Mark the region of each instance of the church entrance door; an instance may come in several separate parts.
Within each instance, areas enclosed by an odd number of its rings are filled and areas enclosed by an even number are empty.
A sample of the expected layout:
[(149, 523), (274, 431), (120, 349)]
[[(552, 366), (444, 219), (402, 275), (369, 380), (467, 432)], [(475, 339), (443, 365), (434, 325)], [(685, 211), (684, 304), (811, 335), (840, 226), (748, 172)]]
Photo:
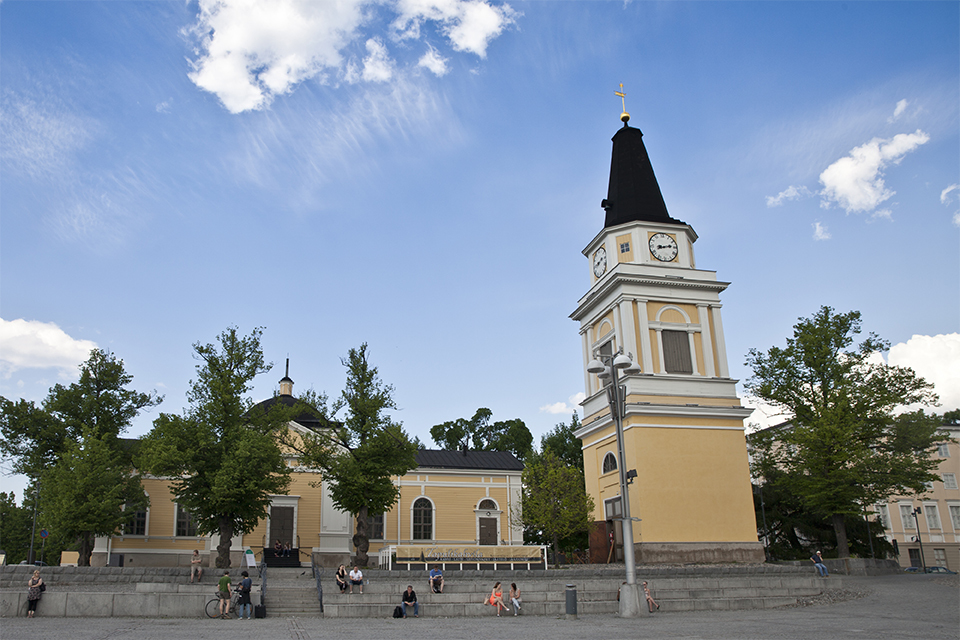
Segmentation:
[(479, 545), (498, 545), (497, 534), (497, 519), (481, 517), (479, 520)]

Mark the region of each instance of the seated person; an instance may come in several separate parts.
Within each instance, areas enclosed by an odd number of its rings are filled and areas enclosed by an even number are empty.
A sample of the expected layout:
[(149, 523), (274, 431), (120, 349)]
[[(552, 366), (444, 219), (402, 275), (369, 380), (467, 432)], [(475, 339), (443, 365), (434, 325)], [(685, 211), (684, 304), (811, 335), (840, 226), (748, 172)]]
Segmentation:
[(274, 557), (281, 557), (283, 550), (283, 545), (279, 539), (277, 539), (274, 545)]
[(343, 564), (340, 564), (335, 575), (337, 586), (342, 594), (347, 588), (347, 573)]
[(354, 586), (359, 586), (359, 593), (362, 594), (363, 592), (363, 575), (358, 566), (354, 566), (353, 570), (350, 571), (349, 576), (350, 588), (350, 592), (352, 595)]
[(434, 565), (429, 574), (429, 584), (435, 593), (443, 593), (444, 580), (439, 565)]
[(419, 607), (416, 594), (411, 584), (407, 588), (402, 595), (403, 617), (407, 618), (407, 607), (412, 605), (414, 612), (414, 616), (418, 618)]

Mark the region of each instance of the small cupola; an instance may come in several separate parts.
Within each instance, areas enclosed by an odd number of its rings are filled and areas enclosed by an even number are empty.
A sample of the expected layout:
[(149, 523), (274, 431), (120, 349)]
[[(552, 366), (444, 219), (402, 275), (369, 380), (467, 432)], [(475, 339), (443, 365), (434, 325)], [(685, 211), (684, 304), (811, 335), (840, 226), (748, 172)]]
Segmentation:
[(282, 396), (292, 396), (293, 380), (289, 376), (289, 357), (286, 360), (286, 367), (285, 376), (280, 381), (280, 390), (279, 394)]

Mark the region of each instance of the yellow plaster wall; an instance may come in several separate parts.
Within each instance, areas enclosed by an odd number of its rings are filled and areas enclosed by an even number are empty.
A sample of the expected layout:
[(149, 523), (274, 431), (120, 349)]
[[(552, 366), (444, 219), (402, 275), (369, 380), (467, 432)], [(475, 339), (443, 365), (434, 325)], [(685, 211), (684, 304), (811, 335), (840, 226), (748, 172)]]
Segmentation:
[[(622, 263), (629, 262), (633, 262), (634, 258), (634, 249), (632, 241), (632, 237), (629, 233), (625, 235), (620, 235), (616, 237), (616, 247), (618, 259), (618, 262)], [(620, 245), (625, 242), (630, 243), (630, 250), (621, 254)]]

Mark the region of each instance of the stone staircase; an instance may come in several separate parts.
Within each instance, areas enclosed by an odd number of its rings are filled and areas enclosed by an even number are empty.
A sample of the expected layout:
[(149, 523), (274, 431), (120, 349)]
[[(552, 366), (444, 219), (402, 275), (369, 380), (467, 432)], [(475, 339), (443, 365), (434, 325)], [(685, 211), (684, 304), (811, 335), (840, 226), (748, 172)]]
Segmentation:
[[(445, 571), (446, 585), (442, 595), (429, 591), (425, 572), (364, 570), (364, 593), (340, 594), (330, 570), (323, 574), (323, 613), (317, 597), (316, 585), (310, 570), (270, 568), (265, 601), (268, 617), (390, 617), (407, 585), (412, 584), (418, 596), (421, 617), (474, 617), (495, 615), (495, 609), (485, 603), (495, 582), (501, 580), (506, 603), (510, 582), (516, 582), (522, 591), (523, 601), (521, 615), (558, 616), (565, 613), (567, 584), (576, 585), (579, 615), (618, 613), (617, 591), (623, 580), (623, 570), (603, 567), (541, 571)], [(728, 610), (770, 608), (794, 604), (798, 598), (820, 594), (825, 584), (840, 586), (842, 578), (819, 579), (806, 568), (764, 566), (745, 567), (638, 567), (638, 581), (648, 580), (652, 595), (661, 604), (661, 611)]]

